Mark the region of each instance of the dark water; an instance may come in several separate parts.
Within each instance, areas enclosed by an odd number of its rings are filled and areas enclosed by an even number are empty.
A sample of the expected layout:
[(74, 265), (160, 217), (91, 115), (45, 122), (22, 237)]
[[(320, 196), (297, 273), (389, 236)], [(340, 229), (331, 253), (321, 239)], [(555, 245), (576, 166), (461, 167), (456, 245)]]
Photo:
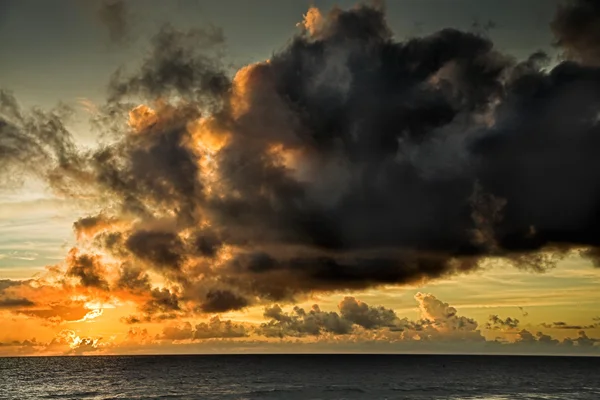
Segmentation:
[(271, 399), (551, 399), (600, 399), (600, 358), (508, 357), (466, 356), (351, 355), (247, 355), (243, 356), (156, 356), (98, 357), (0, 358), (0, 399)]

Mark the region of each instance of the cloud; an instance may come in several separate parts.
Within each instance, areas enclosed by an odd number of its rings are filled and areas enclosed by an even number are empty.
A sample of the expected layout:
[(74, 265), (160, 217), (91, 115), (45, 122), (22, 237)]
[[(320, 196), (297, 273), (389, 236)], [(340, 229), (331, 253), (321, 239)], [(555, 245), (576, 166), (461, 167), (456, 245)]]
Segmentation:
[(523, 317), (527, 317), (529, 314), (524, 308), (519, 306), (520, 307), (518, 307), (521, 312)]
[(142, 310), (149, 316), (151, 316), (159, 312), (163, 319), (175, 318), (176, 314), (175, 313), (181, 310), (178, 295), (166, 288), (159, 289), (154, 287), (150, 293), (152, 298), (142, 306)]
[(162, 338), (169, 340), (182, 340), (191, 339), (193, 334), (192, 325), (188, 322), (187, 322), (179, 326), (166, 326), (163, 330)]
[(584, 351), (587, 349), (593, 348), (600, 340), (591, 338), (587, 335), (585, 331), (579, 331), (577, 338), (570, 338), (568, 337), (561, 341), (541, 332), (534, 334), (527, 330), (523, 329), (519, 333), (513, 345), (522, 347), (523, 346), (529, 346), (530, 348), (541, 347), (546, 349), (546, 351), (552, 352), (561, 349), (565, 349), (568, 351), (572, 351), (576, 349)]
[(215, 27), (199, 28), (184, 32), (180, 31), (169, 25), (165, 25), (152, 39), (153, 52), (151, 57), (146, 60), (137, 74), (125, 75), (118, 73), (114, 75), (110, 85), (111, 99), (116, 100), (135, 94), (150, 97), (153, 101), (164, 95), (174, 94), (199, 101), (204, 100), (214, 100), (213, 96), (220, 97), (229, 87), (229, 80), (221, 69), (219, 50), (224, 41), (223, 31)]
[(217, 316), (210, 318), (209, 323), (203, 323), (196, 325), (194, 333), (194, 339), (230, 338), (235, 338), (248, 336), (248, 330), (244, 325), (235, 323), (229, 320), (223, 321)]
[[(337, 311), (327, 311), (315, 304), (309, 310), (296, 306), (287, 310), (278, 305), (271, 305), (264, 309), (265, 323), (238, 322), (222, 319), (217, 315), (204, 321), (182, 320), (162, 324), (162, 332), (157, 335), (149, 334), (150, 327), (131, 327), (120, 339), (116, 336), (106, 339), (96, 336), (82, 336), (77, 330), (67, 329), (60, 330), (53, 339), (47, 342), (32, 340), (5, 340), (0, 346), (0, 354), (77, 354), (134, 352), (180, 352), (187, 347), (189, 352), (198, 351), (202, 347), (188, 347), (193, 344), (220, 343), (219, 351), (244, 351), (253, 346), (266, 346), (261, 349), (273, 351), (289, 350), (294, 343), (306, 346), (319, 344), (327, 347), (328, 351), (365, 351), (364, 345), (368, 343), (370, 349), (378, 348), (388, 351), (424, 351), (441, 350), (461, 353), (468, 352), (501, 354), (518, 352), (525, 353), (566, 354), (593, 354), (600, 349), (600, 339), (591, 337), (583, 330), (579, 331), (576, 337), (559, 340), (549, 334), (521, 329), (501, 339), (487, 340), (479, 332), (480, 327), (474, 319), (459, 314), (458, 310), (430, 294), (418, 293), (415, 297), (421, 313), (416, 321), (398, 317), (396, 311), (379, 306), (371, 306), (355, 298), (347, 297), (340, 300)], [(97, 318), (102, 318), (101, 312), (95, 312)], [(286, 346), (277, 350), (277, 344)]]
[(91, 238), (105, 231), (108, 231), (115, 228), (118, 228), (119, 224), (119, 220), (100, 214), (101, 215), (89, 216), (80, 218), (73, 223), (73, 229), (78, 240), (87, 238)]
[(351, 323), (343, 319), (335, 312), (323, 312), (316, 303), (308, 312), (301, 308), (296, 306), (291, 313), (285, 313), (278, 304), (265, 309), (264, 316), (272, 319), (268, 322), (261, 324), (259, 331), (262, 335), (269, 337), (278, 337), (282, 338), (287, 336), (298, 337), (309, 335), (318, 336), (322, 333), (327, 332), (335, 334), (348, 334), (351, 330)]
[(572, 59), (590, 65), (600, 66), (600, 6), (598, 2), (594, 0), (569, 0), (559, 6), (551, 25), (553, 31), (557, 40), (556, 44), (562, 48), (567, 58)]
[[(47, 326), (58, 325), (64, 322), (70, 322), (81, 321), (95, 317), (99, 310), (94, 311), (92, 307), (88, 305), (84, 299), (89, 295), (88, 290), (94, 290), (96, 295), (98, 287), (71, 286), (64, 281), (64, 272), (57, 272), (61, 283), (53, 283), (40, 279), (34, 279), (21, 281), (11, 280), (0, 280), (0, 309), (5, 309), (16, 315), (26, 316), (40, 319), (43, 325)], [(96, 301), (101, 297), (93, 296)]]
[(248, 301), (242, 297), (238, 296), (234, 293), (224, 290), (212, 290), (214, 291), (209, 291), (206, 297), (206, 301), (200, 306), (201, 310), (208, 313), (223, 312), (242, 309), (248, 305)]
[(151, 291), (151, 284), (149, 276), (141, 268), (133, 266), (129, 264), (122, 264), (120, 275), (117, 282), (117, 288), (125, 290), (135, 294), (142, 294)]
[(175, 233), (168, 232), (146, 231), (137, 231), (127, 238), (125, 246), (132, 254), (141, 260), (148, 261), (159, 268), (171, 269), (176, 270), (180, 269), (182, 261), (183, 244)]
[[(497, 49), (489, 37), (448, 28), (426, 36), (397, 41), (386, 22), (385, 8), (363, 4), (346, 10), (335, 7), (329, 14), (312, 8), (296, 35), (267, 61), (247, 65), (232, 77), (224, 59), (224, 33), (214, 26), (185, 31), (166, 25), (151, 40), (151, 49), (135, 71), (119, 70), (111, 78), (107, 103), (99, 107), (94, 123), (112, 140), (87, 151), (75, 148), (61, 112), (23, 111), (12, 96), (3, 91), (0, 98), (0, 172), (5, 179), (27, 173), (45, 177), (54, 192), (65, 197), (93, 199), (99, 211), (74, 222), (84, 252), (69, 255), (61, 267), (67, 275), (55, 279), (70, 290), (137, 301), (139, 315), (132, 315), (128, 322), (163, 320), (295, 301), (308, 294), (423, 282), (478, 270), (481, 260), (494, 259), (542, 273), (573, 251), (595, 261), (600, 247), (598, 227), (600, 164), (596, 151), (599, 146), (600, 71), (579, 56), (549, 69), (547, 55), (537, 52), (521, 62)], [(407, 329), (389, 310), (373, 309), (349, 301), (339, 313), (299, 309), (271, 321), (276, 336), (345, 332), (353, 325)], [(430, 295), (418, 294), (423, 321), (413, 321), (423, 338), (443, 331), (470, 340), (482, 340), (475, 320), (456, 316), (456, 310)], [(114, 265), (104, 264), (98, 254), (115, 259)]]
[(162, 334), (158, 339), (165, 340), (171, 340), (175, 341), (188, 340), (225, 339), (241, 338), (249, 336), (249, 329), (242, 324), (235, 323), (230, 320), (223, 321), (217, 316), (213, 316), (209, 321), (200, 323), (193, 327), (191, 323), (187, 322), (178, 326), (169, 326), (164, 328)]
[(520, 322), (517, 318), (508, 317), (505, 319), (500, 318), (498, 315), (490, 315), (488, 322), (486, 325), (486, 329), (505, 329), (503, 328), (511, 329), (515, 329), (519, 327)]
[(600, 327), (600, 324), (596, 323), (591, 324), (587, 325), (577, 325), (569, 324), (565, 322), (561, 321), (557, 321), (559, 322), (547, 323), (542, 323), (541, 326), (551, 329), (557, 329), (576, 330), (580, 331), (586, 329), (593, 329), (599, 327)]
[(110, 347), (111, 343), (103, 342), (101, 337), (80, 337), (75, 331), (68, 329), (63, 329), (56, 334), (54, 338), (47, 342), (39, 341), (34, 338), (30, 340), (4, 342), (0, 342), (0, 353), (8, 355), (30, 355), (34, 354), (43, 355), (85, 355), (99, 352)]
[(16, 309), (15, 312), (25, 315), (44, 319), (53, 324), (58, 324), (64, 321), (78, 321), (83, 319), (91, 311), (82, 304), (70, 301), (67, 301), (62, 304), (53, 304), (45, 306), (41, 306), (32, 308), (24, 308)]
[(111, 41), (118, 43), (123, 42), (128, 36), (130, 31), (131, 15), (127, 2), (123, 0), (102, 0), (99, 6), (98, 13), (98, 17), (108, 30)]
[(51, 342), (46, 345), (48, 351), (53, 348), (66, 349), (64, 354), (89, 354), (100, 350), (102, 346), (100, 342), (102, 338), (79, 337), (75, 331), (66, 329), (58, 333), (56, 337)]
[(79, 279), (82, 286), (87, 287), (95, 288), (103, 290), (109, 290), (109, 283), (103, 278), (104, 272), (104, 267), (98, 255), (83, 254), (79, 255), (77, 249), (72, 249), (69, 253), (67, 260), (67, 264), (69, 265), (66, 275), (71, 277), (75, 277)]
[(600, 340), (598, 339), (593, 338), (589, 338), (587, 334), (583, 331), (579, 331), (578, 334), (578, 338), (573, 340), (573, 342), (578, 344), (578, 346), (585, 347), (590, 347), (595, 346), (595, 344), (600, 342)]
[(77, 162), (77, 150), (70, 133), (67, 129), (64, 121), (68, 118), (70, 111), (66, 106), (59, 106), (54, 110), (47, 112), (37, 109), (29, 111), (23, 110), (12, 93), (0, 88), (0, 171), (0, 184), (10, 186), (21, 183), (25, 177), (44, 177), (51, 180), (53, 169), (58, 168), (66, 170)]
[(291, 312), (285, 312), (278, 304), (265, 308), (264, 317), (271, 320), (260, 325), (258, 332), (262, 335), (269, 337), (295, 337), (328, 335), (340, 335), (357, 334), (357, 332), (387, 332), (388, 337), (396, 335), (398, 339), (411, 339), (416, 336), (421, 340), (437, 340), (446, 338), (452, 340), (474, 339), (484, 340), (477, 329), (477, 322), (472, 319), (456, 316), (456, 310), (429, 294), (418, 293), (415, 297), (421, 310), (421, 319), (414, 321), (403, 318), (399, 318), (393, 310), (382, 307), (373, 307), (352, 297), (345, 297), (338, 305), (339, 313), (322, 311), (317, 303), (308, 311), (296, 306)]
[(0, 298), (0, 309), (5, 308), (27, 307), (35, 305), (35, 303), (25, 298)]
[(437, 339), (453, 340), (480, 341), (485, 341), (485, 339), (481, 334), (478, 324), (474, 319), (463, 316), (459, 316), (457, 310), (447, 303), (441, 301), (431, 294), (418, 293), (414, 296), (418, 303), (422, 321), (416, 323), (422, 333), (418, 333), (422, 338), (430, 340)]
[(345, 297), (338, 306), (341, 316), (350, 322), (368, 329), (384, 327), (396, 327), (398, 324), (398, 318), (393, 310), (382, 307), (371, 307), (367, 304), (357, 300), (353, 297)]
[(178, 319), (184, 317), (188, 314), (182, 307), (181, 300), (177, 291), (166, 288), (152, 288), (143, 286), (136, 288), (134, 293), (140, 296), (133, 299), (137, 304), (139, 314), (122, 317), (121, 321), (127, 324), (134, 324)]

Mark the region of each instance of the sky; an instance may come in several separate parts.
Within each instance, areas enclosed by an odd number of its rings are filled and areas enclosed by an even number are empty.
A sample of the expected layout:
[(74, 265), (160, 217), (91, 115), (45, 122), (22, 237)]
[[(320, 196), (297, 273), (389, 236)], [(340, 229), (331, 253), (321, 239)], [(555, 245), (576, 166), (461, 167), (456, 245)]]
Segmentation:
[(490, 0), (305, 1), (95, 0), (0, 0), (0, 333), (0, 355), (355, 352), (382, 353), (557, 354), (600, 355), (600, 181), (600, 6), (593, 0), (494, 1)]

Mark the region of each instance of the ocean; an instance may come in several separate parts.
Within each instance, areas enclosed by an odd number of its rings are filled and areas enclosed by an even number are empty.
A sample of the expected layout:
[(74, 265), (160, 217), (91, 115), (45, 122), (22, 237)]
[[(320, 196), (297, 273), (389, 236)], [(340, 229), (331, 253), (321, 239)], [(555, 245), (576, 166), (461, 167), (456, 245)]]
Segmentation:
[(287, 399), (482, 399), (493, 400), (516, 399), (600, 399), (600, 358), (568, 357), (472, 356), (378, 355), (218, 355), (214, 356), (119, 356), (75, 357), (0, 358), (0, 399)]

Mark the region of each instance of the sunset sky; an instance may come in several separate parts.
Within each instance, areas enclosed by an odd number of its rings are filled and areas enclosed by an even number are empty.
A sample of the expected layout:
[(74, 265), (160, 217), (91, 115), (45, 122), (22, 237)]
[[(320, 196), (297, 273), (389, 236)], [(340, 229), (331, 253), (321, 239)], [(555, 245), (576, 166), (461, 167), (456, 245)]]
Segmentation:
[(480, 0), (314, 1), (0, 0), (0, 355), (310, 352), (553, 354), (600, 355), (600, 3), (592, 0)]

